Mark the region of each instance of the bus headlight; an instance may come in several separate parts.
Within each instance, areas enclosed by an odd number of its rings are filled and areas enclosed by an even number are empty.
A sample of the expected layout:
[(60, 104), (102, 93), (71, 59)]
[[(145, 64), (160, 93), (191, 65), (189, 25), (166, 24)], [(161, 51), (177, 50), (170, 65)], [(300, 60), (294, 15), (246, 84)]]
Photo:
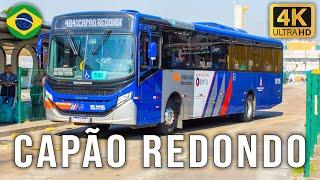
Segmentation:
[(51, 93), (49, 93), (46, 89), (45, 92), (44, 97), (46, 97), (50, 99), (52, 102), (53, 98)]
[(120, 106), (121, 105), (130, 99), (131, 99), (132, 93), (131, 91), (130, 93), (128, 93), (119, 97), (118, 96), (117, 106)]

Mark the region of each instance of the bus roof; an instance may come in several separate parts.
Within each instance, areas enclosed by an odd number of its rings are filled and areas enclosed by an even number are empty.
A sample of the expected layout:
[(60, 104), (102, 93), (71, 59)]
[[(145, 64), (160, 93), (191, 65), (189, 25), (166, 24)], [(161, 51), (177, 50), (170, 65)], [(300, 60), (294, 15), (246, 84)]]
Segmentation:
[(261, 43), (265, 43), (270, 44), (277, 45), (282, 47), (283, 45), (281, 41), (276, 39), (249, 34), (245, 31), (243, 30), (230, 27), (220, 24), (212, 22), (195, 22), (191, 23), (178, 21), (171, 19), (158, 17), (158, 16), (149, 15), (141, 13), (135, 10), (123, 10), (119, 11), (96, 11), (82, 12), (72, 13), (61, 15), (59, 16), (67, 16), (96, 15), (100, 15), (113, 13), (120, 14), (127, 14), (135, 16), (137, 18), (145, 18), (149, 19), (165, 21), (173, 26), (172, 22), (178, 22), (183, 25), (185, 25), (185, 27), (183, 26), (177, 27), (183, 29), (185, 28), (190, 30), (191, 26), (193, 30), (197, 31), (210, 33), (219, 35), (224, 36), (236, 38), (247, 40), (255, 41)]

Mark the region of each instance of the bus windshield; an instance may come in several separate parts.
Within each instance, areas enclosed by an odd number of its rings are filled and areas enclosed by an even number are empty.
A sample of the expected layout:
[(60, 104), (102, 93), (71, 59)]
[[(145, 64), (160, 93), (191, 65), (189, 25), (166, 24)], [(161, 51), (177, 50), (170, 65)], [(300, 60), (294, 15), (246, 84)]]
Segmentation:
[(59, 79), (105, 81), (113, 80), (130, 76), (134, 71), (134, 61), (133, 50), (134, 40), (132, 35), (119, 35), (107, 33), (96, 35), (89, 34), (85, 35), (71, 34), (73, 33), (65, 35), (58, 35), (52, 36), (51, 41), (49, 62), (48, 71), (48, 75)]

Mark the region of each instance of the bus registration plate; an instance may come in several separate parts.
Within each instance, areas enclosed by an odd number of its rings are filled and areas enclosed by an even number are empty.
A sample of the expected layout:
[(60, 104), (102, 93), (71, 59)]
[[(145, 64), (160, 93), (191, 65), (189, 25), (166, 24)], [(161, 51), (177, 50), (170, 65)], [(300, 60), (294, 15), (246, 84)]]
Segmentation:
[(85, 117), (81, 117), (75, 116), (77, 117), (71, 117), (71, 122), (78, 123), (91, 123), (91, 118)]

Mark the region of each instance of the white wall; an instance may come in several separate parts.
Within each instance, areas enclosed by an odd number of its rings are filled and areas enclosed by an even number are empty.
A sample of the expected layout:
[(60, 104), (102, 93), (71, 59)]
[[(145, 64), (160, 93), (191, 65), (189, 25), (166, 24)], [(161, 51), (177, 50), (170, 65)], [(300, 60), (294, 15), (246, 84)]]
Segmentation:
[[(19, 56), (20, 67), (25, 68), (33, 68), (33, 60), (31, 56)], [(7, 64), (11, 64), (11, 55), (6, 55), (7, 63)]]

